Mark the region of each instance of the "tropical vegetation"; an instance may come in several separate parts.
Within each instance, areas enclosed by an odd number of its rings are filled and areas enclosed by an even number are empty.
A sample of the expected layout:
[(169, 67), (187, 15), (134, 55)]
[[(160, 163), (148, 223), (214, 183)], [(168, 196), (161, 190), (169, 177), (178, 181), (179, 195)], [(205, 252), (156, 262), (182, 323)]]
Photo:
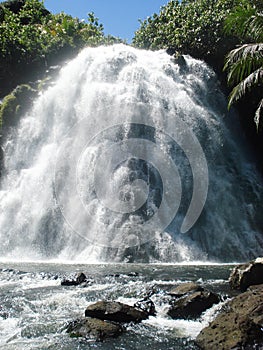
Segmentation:
[(260, 9), (259, 2), (252, 2), (242, 1), (227, 18), (225, 22), (225, 31), (228, 33), (233, 32), (241, 38), (245, 38), (247, 43), (244, 44), (230, 51), (226, 58), (225, 66), (224, 68), (228, 73), (228, 83), (234, 87), (231, 92), (229, 98), (229, 106), (243, 97), (252, 91), (257, 104), (254, 120), (258, 129), (261, 121), (260, 117), (263, 111), (263, 96), (262, 92), (263, 88), (263, 4)]
[[(227, 81), (232, 90), (229, 97), (229, 107), (238, 100), (242, 100), (241, 114), (253, 115), (258, 129), (260, 125), (260, 115), (263, 111), (262, 88), (263, 73), (262, 69), (263, 49), (262, 39), (263, 33), (263, 4), (261, 0), (173, 0), (163, 7), (159, 14), (154, 14), (142, 22), (134, 37), (133, 44), (138, 47), (149, 49), (169, 49), (169, 52), (177, 52), (181, 54), (189, 54), (196, 58), (202, 59), (209, 63), (218, 73), (224, 86), (226, 82), (225, 76), (222, 72), (223, 68), (227, 74)], [(245, 101), (244, 96), (249, 96)]]
[(238, 42), (238, 38), (230, 33), (224, 32), (224, 22), (226, 18), (231, 12), (238, 1), (236, 0), (183, 0), (179, 2), (179, 0), (173, 0), (161, 9), (160, 13), (152, 16), (141, 22), (141, 26), (136, 32), (132, 43), (137, 47), (149, 49), (155, 49), (172, 48), (182, 54), (189, 54), (196, 58), (204, 59), (219, 71), (222, 67), (225, 54)]
[(89, 13), (86, 21), (78, 19), (64, 13), (52, 14), (44, 7), (43, 1), (33, 0), (11, 0), (0, 3), (0, 87), (6, 91), (0, 91), (0, 96), (17, 84), (23, 82), (25, 75), (29, 80), (37, 72), (41, 72), (52, 64), (55, 64), (65, 57), (69, 57), (75, 54), (85, 46), (95, 46), (101, 44), (108, 44), (120, 41), (120, 39), (109, 36), (105, 36), (103, 32), (103, 27), (93, 13)]
[[(262, 122), (260, 116), (263, 110), (262, 88), (263, 72), (263, 5), (261, 0), (172, 0), (162, 7), (159, 14), (155, 14), (140, 22), (140, 27), (135, 33), (132, 44), (137, 47), (148, 49), (169, 49), (169, 52), (176, 52), (180, 54), (189, 54), (196, 58), (202, 59), (209, 63), (217, 72), (226, 90), (226, 75), (230, 89), (229, 106), (238, 101), (240, 106), (241, 114), (251, 116), (248, 120), (246, 128), (251, 128), (250, 121), (254, 119), (258, 129), (262, 133)], [(4, 96), (19, 84), (24, 84), (43, 76), (47, 68), (75, 55), (82, 47), (119, 42), (122, 40), (111, 36), (105, 36), (103, 26), (92, 12), (85, 21), (78, 19), (64, 13), (52, 14), (44, 7), (43, 0), (11, 0), (0, 3), (0, 97)], [(222, 73), (224, 67), (225, 73)]]

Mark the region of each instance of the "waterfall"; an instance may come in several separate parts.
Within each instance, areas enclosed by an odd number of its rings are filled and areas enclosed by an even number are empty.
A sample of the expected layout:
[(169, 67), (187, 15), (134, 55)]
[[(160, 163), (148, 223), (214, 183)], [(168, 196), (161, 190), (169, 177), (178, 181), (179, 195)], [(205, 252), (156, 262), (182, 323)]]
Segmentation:
[(164, 51), (153, 52), (141, 50), (119, 44), (108, 47), (86, 48), (78, 56), (63, 67), (54, 83), (37, 97), (31, 109), (9, 133), (3, 145), (5, 171), (1, 180), (0, 203), (0, 257), (8, 259), (54, 259), (83, 261), (170, 262), (204, 260), (228, 262), (246, 260), (261, 254), (263, 250), (262, 190), (259, 177), (242, 144), (242, 137), (236, 116), (226, 110), (226, 99), (220, 90), (215, 74), (204, 62), (185, 56), (178, 62)]

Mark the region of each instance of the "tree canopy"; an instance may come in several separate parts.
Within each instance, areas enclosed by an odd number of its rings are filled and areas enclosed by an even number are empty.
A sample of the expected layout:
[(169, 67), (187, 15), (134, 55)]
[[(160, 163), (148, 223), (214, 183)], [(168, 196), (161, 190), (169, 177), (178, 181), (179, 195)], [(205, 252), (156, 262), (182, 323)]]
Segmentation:
[(183, 0), (180, 2), (177, 0), (173, 0), (161, 9), (160, 13), (152, 16), (141, 22), (141, 25), (135, 34), (133, 41), (133, 45), (141, 48), (154, 49), (173, 48), (182, 54), (189, 54), (196, 58), (204, 59), (214, 66), (214, 68), (222, 68), (224, 55), (239, 42), (237, 37), (231, 33), (229, 34), (224, 31), (224, 22), (226, 18), (231, 12), (238, 1), (236, 0)]
[(74, 54), (85, 46), (95, 46), (101, 44), (110, 44), (121, 40), (110, 36), (105, 36), (103, 32), (103, 27), (93, 13), (88, 14), (87, 22), (63, 13), (53, 15), (45, 8), (42, 1), (34, 0), (13, 0), (0, 3), (0, 86), (9, 85), (13, 87), (20, 82), (21, 78), (26, 75), (30, 76), (34, 71), (44, 69), (49, 65), (59, 62), (61, 58)]

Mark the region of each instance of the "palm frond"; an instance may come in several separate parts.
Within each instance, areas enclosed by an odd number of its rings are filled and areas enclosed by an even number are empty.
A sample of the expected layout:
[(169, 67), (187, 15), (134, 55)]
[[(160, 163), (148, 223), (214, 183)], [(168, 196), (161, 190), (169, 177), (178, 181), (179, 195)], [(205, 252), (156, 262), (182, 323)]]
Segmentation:
[(249, 91), (251, 90), (251, 88), (256, 86), (263, 82), (263, 68), (261, 67), (257, 69), (257, 70), (253, 72), (243, 80), (237, 85), (234, 87), (230, 94), (229, 98), (228, 107), (230, 108), (231, 105), (242, 97)]
[(247, 20), (247, 27), (249, 31), (251, 36), (257, 41), (263, 41), (263, 12), (259, 12), (257, 13)]
[(262, 98), (256, 111), (255, 115), (254, 120), (256, 124), (256, 125), (258, 131), (260, 121), (260, 117), (263, 112), (263, 98)]
[(224, 28), (225, 33), (228, 34), (232, 34), (234, 33), (235, 35), (242, 36), (247, 35), (248, 20), (252, 17), (251, 16), (255, 15), (255, 9), (251, 6), (247, 5), (245, 8), (244, 5), (240, 5), (235, 8), (233, 12), (229, 14), (225, 21)]
[(240, 59), (252, 58), (261, 59), (263, 58), (263, 43), (251, 43), (249, 44), (245, 44), (237, 48), (230, 51), (226, 57), (226, 62), (224, 68), (225, 69), (226, 69), (235, 62)]
[(243, 80), (243, 79), (254, 71), (263, 66), (263, 43), (258, 43), (256, 44), (245, 44), (238, 48), (233, 50), (227, 55), (225, 64), (224, 69), (228, 71), (228, 84), (233, 85)]
[(228, 74), (227, 78), (228, 82), (229, 85), (233, 85), (238, 83), (241, 81), (252, 72), (259, 68), (263, 67), (263, 58), (252, 58), (254, 59), (248, 58), (250, 59), (241, 59), (231, 65), (228, 70)]

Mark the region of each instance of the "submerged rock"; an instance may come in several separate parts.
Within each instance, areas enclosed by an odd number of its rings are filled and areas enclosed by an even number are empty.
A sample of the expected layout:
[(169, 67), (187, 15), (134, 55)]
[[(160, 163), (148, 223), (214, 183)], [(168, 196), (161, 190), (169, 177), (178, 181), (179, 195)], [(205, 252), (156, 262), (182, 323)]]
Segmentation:
[(130, 277), (138, 277), (139, 275), (139, 273), (137, 272), (129, 272), (128, 275)]
[(97, 341), (102, 341), (107, 338), (113, 338), (118, 336), (123, 333), (124, 329), (121, 325), (109, 322), (94, 318), (84, 318), (86, 319), (81, 319), (71, 322), (67, 328), (67, 333), (69, 333), (71, 337), (82, 337), (89, 338), (93, 339)]
[(76, 279), (71, 280), (65, 279), (61, 281), (61, 285), (64, 286), (74, 286), (79, 285), (85, 282), (87, 282), (87, 278), (85, 274), (81, 272), (77, 274)]
[(225, 310), (220, 313), (210, 325), (202, 330), (196, 339), (196, 343), (204, 350), (212, 350), (210, 349), (224, 350), (237, 349), (235, 350), (248, 349), (253, 349), (258, 350), (263, 349), (263, 285), (259, 285), (251, 287), (245, 292), (232, 299), (226, 306)]
[(192, 292), (203, 291), (204, 289), (203, 287), (194, 282), (186, 282), (188, 283), (184, 283), (170, 290), (167, 294), (168, 294), (175, 297), (181, 297)]
[(112, 301), (99, 301), (94, 304), (88, 306), (85, 311), (85, 317), (92, 317), (97, 318), (103, 320), (108, 320), (118, 322), (135, 322), (137, 323), (143, 320), (148, 318), (148, 314), (141, 310), (139, 310), (132, 306), (118, 302)]
[(186, 319), (200, 317), (201, 313), (208, 309), (221, 300), (217, 295), (212, 292), (203, 290), (205, 291), (195, 291), (180, 298), (172, 299), (170, 302), (170, 307), (167, 313), (169, 316), (175, 319)]
[(257, 259), (246, 264), (239, 265), (235, 267), (230, 276), (229, 281), (231, 288), (243, 291), (245, 291), (249, 286), (254, 285), (263, 284), (263, 258), (261, 257), (262, 258), (257, 258)]

